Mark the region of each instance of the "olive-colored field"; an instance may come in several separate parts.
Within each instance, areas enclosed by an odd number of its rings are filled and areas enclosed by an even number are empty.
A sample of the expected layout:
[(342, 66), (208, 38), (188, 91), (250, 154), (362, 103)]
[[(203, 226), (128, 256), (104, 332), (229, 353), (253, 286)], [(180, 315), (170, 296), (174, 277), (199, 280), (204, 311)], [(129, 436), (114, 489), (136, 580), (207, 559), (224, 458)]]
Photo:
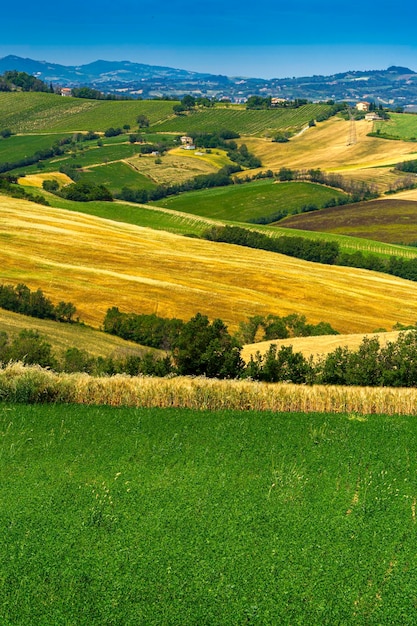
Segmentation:
[(381, 346), (385, 346), (389, 341), (396, 341), (400, 331), (359, 334), (315, 336), (316, 337), (298, 337), (269, 341), (264, 341), (245, 345), (242, 350), (242, 358), (248, 363), (251, 356), (255, 356), (257, 352), (263, 355), (268, 351), (269, 347), (273, 344), (277, 345), (278, 349), (282, 346), (292, 346), (295, 352), (300, 352), (307, 358), (313, 357), (315, 359), (321, 355), (326, 355), (339, 347), (346, 347), (350, 350), (356, 350), (360, 345), (365, 337), (378, 339)]
[(194, 158), (190, 156), (184, 151), (179, 151), (176, 153), (169, 153), (163, 156), (158, 159), (154, 156), (137, 156), (126, 159), (128, 163), (141, 174), (147, 177), (156, 184), (167, 184), (186, 181), (198, 175), (213, 173), (217, 171), (218, 167), (206, 160)]
[(361, 237), (389, 243), (400, 243), (409, 244), (417, 241), (417, 202), (410, 200), (399, 200), (392, 196), (387, 199), (375, 200), (321, 210), (313, 213), (290, 216), (279, 222), (280, 227), (335, 233), (356, 237)]
[(80, 319), (99, 328), (109, 307), (118, 306), (122, 310), (188, 319), (199, 311), (212, 318), (221, 317), (233, 331), (239, 322), (253, 315), (301, 313), (312, 323), (329, 320), (339, 332), (352, 333), (369, 332), (378, 327), (390, 328), (398, 321), (409, 325), (417, 320), (417, 284), (389, 276), (356, 269), (319, 265), (267, 252), (188, 238), (39, 205), (4, 197), (0, 199), (2, 209), (0, 262), (2, 281), (14, 284), (24, 282), (32, 289), (41, 288), (52, 301), (69, 300), (76, 305)]

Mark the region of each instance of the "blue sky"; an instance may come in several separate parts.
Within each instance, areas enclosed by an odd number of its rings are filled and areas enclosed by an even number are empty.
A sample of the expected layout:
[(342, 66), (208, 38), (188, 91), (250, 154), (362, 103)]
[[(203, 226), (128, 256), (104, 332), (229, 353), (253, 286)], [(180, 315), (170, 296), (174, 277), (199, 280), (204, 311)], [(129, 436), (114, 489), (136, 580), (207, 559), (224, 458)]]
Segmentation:
[(196, 0), (72, 0), (68, 4), (55, 0), (21, 0), (18, 5), (10, 3), (2, 7), (2, 33), (0, 41), (0, 56), (11, 54), (70, 65), (86, 63), (99, 59), (126, 60), (220, 74), (263, 77), (268, 78), (332, 73), (354, 69), (381, 69), (393, 65), (405, 65), (417, 71), (417, 39), (414, 33), (417, 11), (412, 3), (395, 5), (384, 0), (374, 3), (353, 0), (341, 3), (329, 0), (265, 1), (261, 4), (255, 0), (214, 0), (203, 2)]

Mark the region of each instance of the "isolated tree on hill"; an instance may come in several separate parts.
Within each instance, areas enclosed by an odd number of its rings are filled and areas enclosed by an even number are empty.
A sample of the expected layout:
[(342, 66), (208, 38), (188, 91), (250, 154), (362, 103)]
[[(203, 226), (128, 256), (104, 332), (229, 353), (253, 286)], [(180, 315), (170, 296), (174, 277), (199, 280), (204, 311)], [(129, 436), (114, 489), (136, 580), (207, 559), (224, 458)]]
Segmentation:
[(150, 124), (149, 120), (146, 115), (142, 114), (141, 114), (137, 116), (136, 120), (139, 128), (148, 128)]
[(186, 110), (190, 110), (194, 108), (196, 104), (196, 101), (194, 97), (190, 95), (185, 95), (181, 100), (181, 104)]

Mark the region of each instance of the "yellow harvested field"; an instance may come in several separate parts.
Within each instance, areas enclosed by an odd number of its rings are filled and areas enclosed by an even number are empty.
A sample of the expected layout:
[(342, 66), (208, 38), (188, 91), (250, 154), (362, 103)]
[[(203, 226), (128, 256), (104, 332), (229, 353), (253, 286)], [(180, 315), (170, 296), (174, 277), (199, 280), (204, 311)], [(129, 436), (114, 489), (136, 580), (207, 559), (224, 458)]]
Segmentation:
[(360, 334), (318, 336), (314, 337), (299, 337), (270, 341), (266, 341), (245, 345), (242, 350), (242, 357), (247, 363), (258, 351), (262, 356), (267, 352), (271, 344), (276, 344), (278, 349), (282, 346), (292, 346), (295, 352), (300, 352), (307, 358), (311, 357), (315, 358), (321, 355), (326, 355), (339, 347), (346, 347), (350, 350), (356, 350), (360, 345), (365, 337), (371, 339), (376, 337), (379, 341), (381, 346), (385, 346), (389, 341), (393, 342), (397, 340), (400, 331)]
[(161, 163), (155, 163), (156, 157), (147, 155), (137, 156), (127, 159), (126, 162), (137, 171), (151, 179), (154, 183), (161, 184), (175, 182), (182, 182), (201, 174), (207, 174), (216, 172), (218, 168), (212, 164), (203, 159), (198, 159), (188, 155), (183, 151), (178, 155), (169, 153), (161, 157)]
[(240, 322), (255, 314), (266, 315), (270, 313), (283, 316), (294, 312), (305, 315), (309, 322), (329, 321), (340, 333), (365, 333), (381, 327), (389, 329), (397, 322), (412, 324), (417, 318), (417, 283), (364, 270), (315, 264), (268, 252), (185, 237), (35, 204), (7, 197), (0, 197), (1, 218), (0, 229), (0, 255), (1, 281), (13, 284), (24, 282), (32, 289), (41, 288), (54, 303), (62, 300), (74, 302), (81, 320), (99, 328), (109, 307), (118, 306), (122, 312), (155, 313), (162, 316), (188, 319), (199, 311), (213, 319), (220, 316), (234, 331)]
[(169, 150), (169, 155), (187, 159), (191, 159), (204, 162), (216, 168), (220, 168), (227, 164), (230, 164), (231, 162), (227, 155), (226, 151), (216, 148), (207, 153), (205, 148), (193, 150), (186, 150), (183, 148), (180, 147)]
[(120, 358), (130, 355), (140, 355), (150, 351), (158, 355), (165, 355), (162, 351), (142, 347), (137, 344), (91, 328), (85, 325), (62, 323), (54, 321), (34, 318), (0, 309), (0, 331), (6, 332), (9, 338), (13, 339), (23, 330), (30, 330), (38, 332), (51, 344), (53, 351), (58, 354), (72, 347), (87, 351), (91, 356), (98, 357), (98, 356)]
[(61, 186), (69, 184), (73, 182), (66, 174), (59, 172), (50, 172), (44, 173), (30, 174), (18, 179), (18, 183), (27, 186), (33, 187), (42, 188), (42, 185), (45, 180), (56, 180)]
[(357, 142), (351, 146), (347, 144), (350, 123), (340, 118), (335, 117), (308, 130), (294, 137), (287, 143), (274, 143), (270, 140), (245, 137), (244, 141), (250, 151), (254, 152), (262, 161), (264, 167), (273, 169), (275, 171), (284, 166), (296, 169), (320, 168), (329, 171), (351, 172), (360, 169), (374, 167), (380, 167), (415, 158), (415, 144), (397, 140), (385, 140), (374, 137), (368, 137), (367, 134), (373, 130), (369, 122), (363, 120), (355, 122)]

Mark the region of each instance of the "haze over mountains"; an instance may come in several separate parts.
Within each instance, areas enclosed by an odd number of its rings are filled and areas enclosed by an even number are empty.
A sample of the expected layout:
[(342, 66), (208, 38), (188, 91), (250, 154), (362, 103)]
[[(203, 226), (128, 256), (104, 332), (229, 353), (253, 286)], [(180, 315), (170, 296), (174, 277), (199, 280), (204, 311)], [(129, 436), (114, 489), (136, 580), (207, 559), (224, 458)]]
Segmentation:
[(352, 71), (327, 76), (293, 77), (266, 79), (246, 77), (232, 77), (220, 75), (199, 73), (180, 69), (136, 63), (128, 61), (111, 61), (99, 60), (85, 65), (69, 66), (10, 55), (0, 59), (0, 73), (10, 70), (24, 71), (54, 85), (67, 86), (91, 86), (104, 92), (142, 98), (165, 97), (176, 97), (190, 93), (197, 95), (220, 98), (229, 98), (233, 101), (243, 101), (250, 95), (272, 96), (291, 99), (300, 98), (316, 101), (332, 99), (349, 101), (353, 102), (364, 99), (374, 101), (378, 104), (397, 106), (408, 106), (417, 105), (417, 73), (406, 67), (392, 66), (384, 70)]

